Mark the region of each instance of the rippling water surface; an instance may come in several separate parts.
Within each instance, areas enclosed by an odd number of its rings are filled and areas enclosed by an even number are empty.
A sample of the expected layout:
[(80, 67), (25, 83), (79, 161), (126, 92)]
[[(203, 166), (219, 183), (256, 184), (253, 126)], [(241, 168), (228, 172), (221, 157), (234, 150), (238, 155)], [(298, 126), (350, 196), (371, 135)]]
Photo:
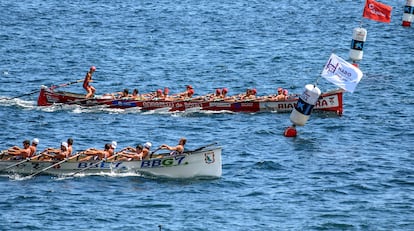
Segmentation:
[[(233, 95), (252, 87), (257, 88), (259, 95), (274, 93), (277, 87), (284, 87), (295, 93), (301, 93), (305, 84), (315, 82), (332, 51), (347, 60), (353, 28), (360, 25), (364, 1), (338, 0), (297, 2), (284, 0), (264, 1), (84, 1), (0, 1), (2, 12), (0, 19), (0, 99), (1, 150), (27, 139), (40, 138), (39, 149), (55, 146), (69, 137), (75, 138), (75, 150), (101, 146), (108, 141), (117, 140), (120, 147), (151, 141), (155, 146), (165, 143), (174, 144), (182, 136), (188, 137), (188, 148), (192, 149), (216, 141), (223, 147), (223, 177), (215, 180), (176, 180), (144, 178), (136, 175), (113, 175), (78, 177), (71, 179), (42, 176), (23, 181), (19, 176), (0, 176), (0, 230), (275, 230), (414, 230), (414, 195), (413, 101), (414, 29), (400, 27), (404, 1), (381, 1), (393, 7), (392, 23), (388, 24), (361, 20), (368, 33), (360, 68), (365, 74), (354, 94), (344, 93), (344, 116), (313, 114), (296, 138), (287, 138), (282, 135), (284, 128), (290, 125), (289, 114), (266, 113), (252, 114), (217, 113), (161, 113), (58, 106), (42, 108), (36, 106), (37, 91), (41, 85), (62, 84), (83, 78), (90, 65), (97, 66), (94, 85), (99, 94), (137, 88), (144, 93), (168, 86), (172, 93), (182, 91), (187, 84), (193, 85), (198, 95), (209, 93), (220, 87), (227, 87)], [(336, 87), (322, 79), (318, 79), (319, 86), (324, 92)], [(82, 93), (81, 83), (61, 89)], [(13, 100), (4, 99), (21, 95)]]

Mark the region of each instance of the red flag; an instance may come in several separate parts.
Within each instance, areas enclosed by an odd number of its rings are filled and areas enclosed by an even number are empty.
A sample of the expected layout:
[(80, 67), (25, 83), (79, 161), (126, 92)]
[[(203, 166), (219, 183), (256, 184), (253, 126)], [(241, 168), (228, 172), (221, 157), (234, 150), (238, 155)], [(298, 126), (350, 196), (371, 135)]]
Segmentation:
[(381, 3), (377, 2), (374, 0), (366, 0), (366, 3), (364, 8), (363, 17), (366, 18), (379, 22), (390, 23), (391, 19), (391, 15), (392, 7), (388, 5)]

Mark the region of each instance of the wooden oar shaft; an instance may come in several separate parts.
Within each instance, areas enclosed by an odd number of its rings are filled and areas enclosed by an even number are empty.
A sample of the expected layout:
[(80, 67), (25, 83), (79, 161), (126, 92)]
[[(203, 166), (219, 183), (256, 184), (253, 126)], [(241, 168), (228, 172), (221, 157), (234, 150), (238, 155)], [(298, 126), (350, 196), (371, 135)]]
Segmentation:
[(208, 147), (212, 146), (217, 145), (217, 142), (213, 142), (213, 143), (208, 144), (204, 146), (203, 146), (191, 151), (189, 151), (190, 153), (193, 152), (199, 151)]
[(75, 158), (79, 156), (82, 153), (79, 153), (75, 155), (68, 158), (66, 158), (63, 160), (51, 165), (36, 172), (28, 176), (28, 178), (30, 178), (39, 174), (43, 172), (48, 170), (49, 169), (54, 167), (65, 162)]
[[(63, 84), (57, 85), (59, 86), (55, 86), (52, 88), (51, 86), (51, 89), (55, 89), (61, 87), (67, 86), (73, 84), (78, 83), (84, 81), (81, 79), (79, 80), (78, 80), (71, 82)], [(37, 90), (27, 93), (16, 96), (15, 97), (7, 98), (5, 99), (9, 100), (22, 97), (22, 96), (26, 96), (34, 94), (40, 92), (40, 90)]]
[(31, 95), (39, 92), (41, 90), (37, 90), (33, 91), (29, 93), (22, 94), (14, 97), (8, 98), (6, 99), (9, 100), (17, 98), (24, 96)]
[(71, 82), (62, 84), (55, 86), (51, 86), (50, 89), (56, 89), (56, 88), (68, 86), (73, 84), (78, 83), (83, 81), (83, 79), (81, 79)]

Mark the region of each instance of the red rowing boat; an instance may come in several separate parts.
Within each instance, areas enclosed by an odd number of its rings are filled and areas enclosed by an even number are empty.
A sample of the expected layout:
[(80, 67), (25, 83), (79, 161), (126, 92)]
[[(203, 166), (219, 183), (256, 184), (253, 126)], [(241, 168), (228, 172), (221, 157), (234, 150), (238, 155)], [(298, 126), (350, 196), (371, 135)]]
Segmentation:
[[(93, 106), (105, 106), (109, 108), (116, 108), (120, 109), (133, 108), (140, 108), (140, 110), (154, 110), (164, 108), (169, 111), (207, 110), (214, 111), (249, 112), (267, 112), (271, 111), (280, 112), (291, 112), (295, 105), (298, 99), (297, 95), (289, 96), (287, 100), (281, 101), (276, 101), (266, 97), (259, 97), (255, 99), (243, 100), (208, 100), (199, 98), (186, 100), (156, 100), (152, 99), (138, 100), (127, 98), (118, 99), (106, 96), (96, 96), (92, 98), (85, 98), (85, 95), (81, 94), (62, 91), (56, 91), (52, 88), (42, 86), (38, 99), (38, 106), (49, 106), (55, 104), (79, 105), (88, 107)], [(313, 109), (317, 111), (333, 112), (339, 115), (343, 113), (343, 90), (334, 90), (323, 93)]]

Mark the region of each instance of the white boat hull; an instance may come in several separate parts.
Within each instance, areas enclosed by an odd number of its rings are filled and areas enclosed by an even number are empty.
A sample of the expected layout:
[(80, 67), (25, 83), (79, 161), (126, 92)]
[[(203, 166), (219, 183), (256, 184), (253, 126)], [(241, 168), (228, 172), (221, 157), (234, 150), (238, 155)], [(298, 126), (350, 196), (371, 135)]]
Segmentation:
[[(208, 148), (195, 152), (191, 152), (176, 156), (165, 156), (161, 158), (153, 158), (148, 160), (136, 161), (82, 161), (70, 160), (48, 169), (40, 174), (61, 175), (72, 175), (78, 172), (82, 172), (82, 174), (125, 173), (136, 173), (142, 175), (147, 175), (172, 178), (217, 177), (221, 177), (222, 173), (222, 161), (221, 157), (222, 147), (217, 147), (213, 148)], [(57, 161), (43, 161), (31, 160), (9, 168), (20, 161), (0, 161), (0, 172), (9, 174), (11, 173), (25, 175), (30, 175), (38, 172), (48, 167), (57, 163)]]

